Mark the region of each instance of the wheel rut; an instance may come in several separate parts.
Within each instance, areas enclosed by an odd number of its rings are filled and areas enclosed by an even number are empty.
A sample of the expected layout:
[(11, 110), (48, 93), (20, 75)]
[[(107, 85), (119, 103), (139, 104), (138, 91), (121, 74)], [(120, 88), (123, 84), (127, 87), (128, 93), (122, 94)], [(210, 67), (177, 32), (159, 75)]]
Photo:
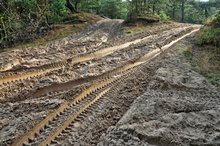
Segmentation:
[[(113, 54), (111, 55), (115, 57), (114, 52), (117, 54), (122, 54), (121, 50), (128, 49), (132, 45), (142, 42), (142, 43), (135, 47), (140, 48), (138, 47), (142, 48), (139, 54), (138, 54), (131, 59), (121, 65), (117, 66), (116, 68), (95, 76), (90, 76), (83, 78), (75, 79), (67, 82), (61, 83), (57, 83), (49, 85), (50, 86), (42, 87), (38, 88), (27, 94), (23, 94), (17, 98), (10, 98), (1, 100), (1, 102), (16, 102), (20, 100), (20, 101), (26, 99), (30, 97), (35, 98), (48, 94), (55, 92), (59, 92), (63, 91), (68, 90), (76, 86), (77, 86), (97, 80), (101, 80), (113, 75), (116, 75), (123, 71), (126, 71), (132, 63), (136, 61), (140, 58), (156, 48), (157, 48), (156, 43), (152, 43), (152, 41), (148, 42), (146, 42), (149, 38), (153, 39), (157, 38), (157, 35), (152, 35), (144, 38), (115, 47), (111, 47), (100, 50), (95, 52), (91, 54), (85, 54), (81, 56), (76, 57), (76, 59), (74, 59), (75, 63), (71, 62), (74, 60), (69, 60), (62, 63), (60, 63), (60, 65), (71, 64), (73, 65), (78, 63), (83, 62), (94, 59), (95, 58), (104, 58), (105, 56), (109, 58), (109, 57), (111, 57), (106, 55)], [(161, 45), (166, 44), (167, 44), (177, 37), (182, 35), (192, 30), (194, 28), (188, 27), (184, 27), (186, 28), (179, 29), (175, 34), (174, 32), (174, 36), (170, 35), (169, 34), (169, 30), (165, 31), (165, 35), (160, 35), (158, 39), (157, 40)], [(142, 46), (149, 46), (149, 48), (147, 47), (148, 48)], [(55, 66), (59, 66), (59, 64), (57, 65), (52, 65)]]
[[(26, 69), (23, 71), (19, 73), (16, 72), (16, 73), (11, 72), (10, 75), (3, 75), (0, 79), (0, 86), (2, 85), (6, 86), (5, 85), (29, 79), (38, 77), (51, 72), (57, 70), (64, 68), (67, 66), (71, 66), (84, 62), (95, 59), (101, 58), (113, 53), (116, 51), (127, 49), (131, 46), (135, 45), (153, 38), (157, 36), (158, 31), (152, 33), (148, 36), (144, 36), (143, 38), (134, 40), (126, 43), (111, 47), (104, 48), (97, 51), (79, 55), (68, 59), (63, 61), (51, 63), (52, 64), (45, 64), (47, 65), (33, 67)], [(165, 28), (159, 31), (167, 31), (170, 29), (176, 29), (174, 28)], [(188, 27), (187, 27), (185, 28), (190, 28)]]
[[(107, 58), (113, 59), (123, 53), (132, 54), (132, 53), (136, 54), (125, 59), (121, 59), (112, 67), (106, 63), (106, 67), (110, 66), (108, 70), (92, 76), (85, 76), (82, 78), (70, 78), (64, 82), (58, 82), (54, 84), (33, 84), (31, 89), (23, 96), (17, 96), (7, 97), (2, 100), (0, 98), (0, 104), (6, 104), (16, 108), (16, 104), (21, 107), (30, 101), (38, 105), (35, 101), (39, 101), (43, 103), (45, 99), (51, 101), (58, 99), (59, 103), (50, 110), (46, 109), (49, 112), (37, 119), (35, 124), (31, 123), (28, 123), (29, 127), (25, 130), (22, 129), (24, 133), (24, 136), (17, 132), (14, 140), (14, 138), (0, 142), (2, 144), (17, 146), (24, 145), (62, 145), (66, 138), (74, 133), (77, 142), (77, 135), (81, 133), (85, 134), (86, 129), (77, 126), (78, 122), (87, 127), (88, 121), (93, 122), (98, 122), (97, 118), (89, 118), (90, 113), (91, 114), (98, 116), (100, 111), (105, 110), (112, 94), (115, 92), (121, 92), (119, 87), (131, 77), (135, 78), (134, 74), (141, 68), (165, 53), (169, 47), (185, 37), (199, 30), (199, 26), (193, 26), (185, 25), (184, 27), (178, 28), (165, 27), (149, 34), (141, 34), (139, 38), (132, 39), (130, 42), (117, 45), (110, 45), (102, 49), (95, 50), (64, 60), (40, 66), (32, 67), (19, 72), (9, 71), (13, 74), (3, 75), (0, 79), (0, 86), (4, 88), (14, 88), (25, 80), (33, 83), (32, 79), (41, 81), (41, 77), (50, 76), (62, 69), (66, 72), (70, 68), (72, 72), (76, 67), (69, 68), (69, 66), (77, 66), (79, 68), (84, 67), (80, 64), (85, 62), (85, 66), (87, 61), (98, 62), (107, 62)], [(15, 91), (19, 94), (17, 95), (21, 95), (24, 93)], [(139, 49), (140, 53), (136, 52), (134, 53), (134, 51)], [(26, 124), (25, 122), (21, 122), (22, 126)], [(69, 91), (75, 94), (67, 94)], [(75, 90), (81, 91), (76, 94)], [(93, 66), (94, 70), (98, 66)], [(32, 104), (26, 104), (27, 107)], [(44, 103), (39, 106), (43, 107)], [(120, 99), (119, 102), (123, 102)]]
[[(82, 116), (87, 114), (85, 113), (91, 112), (102, 100), (107, 93), (112, 91), (112, 89), (116, 89), (124, 80), (134, 72), (136, 72), (143, 64), (148, 63), (162, 54), (171, 46), (180, 40), (199, 30), (199, 28), (193, 28), (184, 33), (179, 35), (175, 40), (171, 40), (174, 38), (169, 38), (170, 40), (165, 43), (161, 48), (155, 48), (145, 54), (143, 54), (135, 59), (113, 70), (96, 77), (84, 79), (81, 79), (81, 81), (75, 82), (75, 85), (79, 84), (78, 85), (88, 81), (93, 80), (94, 82), (84, 90), (77, 96), (72, 98), (72, 100), (64, 102), (56, 109), (51, 112), (41, 121), (32, 128), (32, 129), (22, 136), (16, 139), (12, 145), (12, 146), (29, 145), (39, 145), (41, 146), (53, 144), (60, 145), (59, 137), (69, 133), (73, 128), (75, 122), (79, 119), (87, 117)], [(106, 51), (97, 53), (99, 55), (103, 57), (103, 55), (108, 53), (111, 51)], [(69, 89), (69, 84), (73, 85), (75, 81), (67, 83), (65, 83)], [(56, 89), (60, 89), (58, 88), (64, 85), (62, 84), (56, 85)], [(51, 86), (50, 89), (54, 89)]]

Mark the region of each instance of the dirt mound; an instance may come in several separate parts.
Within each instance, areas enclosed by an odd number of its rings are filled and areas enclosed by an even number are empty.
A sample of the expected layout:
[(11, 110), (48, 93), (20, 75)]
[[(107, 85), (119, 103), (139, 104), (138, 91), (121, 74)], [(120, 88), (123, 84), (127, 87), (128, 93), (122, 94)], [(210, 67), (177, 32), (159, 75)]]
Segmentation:
[(69, 16), (62, 21), (65, 23), (69, 24), (84, 23), (82, 22), (92, 23), (96, 22), (102, 19), (103, 19), (103, 18), (97, 15), (96, 15), (89, 13), (85, 13), (81, 12), (83, 13), (77, 13), (69, 15)]
[(125, 25), (129, 25), (127, 26), (132, 25), (137, 25), (140, 24), (138, 25), (142, 24), (145, 25), (153, 23), (156, 23), (160, 21), (160, 16), (156, 15), (148, 15), (146, 16), (139, 16), (135, 18), (131, 19), (125, 21)]

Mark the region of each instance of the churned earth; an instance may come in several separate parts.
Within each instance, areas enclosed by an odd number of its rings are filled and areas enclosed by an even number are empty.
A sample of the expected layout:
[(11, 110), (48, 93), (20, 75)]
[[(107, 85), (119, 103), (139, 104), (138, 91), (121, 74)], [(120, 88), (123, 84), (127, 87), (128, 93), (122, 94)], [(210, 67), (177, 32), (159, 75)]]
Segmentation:
[[(201, 27), (197, 25), (185, 24), (171, 22), (146, 25), (142, 31), (126, 34), (122, 31), (124, 26), (123, 20), (116, 20), (104, 19), (84, 31), (39, 47), (19, 49), (1, 53), (0, 91), (0, 145), (15, 145), (19, 143), (30, 145), (45, 145), (48, 139), (53, 139), (50, 144), (57, 145), (80, 145), (84, 146), (99, 145), (167, 145), (219, 145), (220, 139), (220, 106), (220, 91), (215, 87), (209, 84), (204, 77), (191, 70), (180, 49), (191, 43), (189, 38), (184, 39), (165, 51), (161, 50), (162, 47)], [(149, 61), (142, 62), (139, 66), (128, 68), (138, 62), (138, 59), (159, 48), (161, 51), (160, 55)], [(40, 123), (52, 115), (54, 111), (56, 116), (37, 131)], [(56, 113), (61, 107), (67, 107), (71, 109)], [(93, 105), (93, 95), (99, 101)], [(72, 121), (70, 114), (78, 115)], [(68, 126), (59, 132), (59, 127)], [(25, 135), (31, 137), (23, 141)], [(58, 131), (57, 137), (52, 135)]]
[(137, 98), (126, 113), (115, 126), (110, 127), (101, 137), (98, 146), (104, 146), (111, 145), (124, 146), (131, 145), (136, 146), (165, 145), (178, 145), (209, 146), (216, 146), (220, 145), (220, 90), (212, 85), (202, 76), (191, 69), (189, 63), (181, 52), (181, 49), (190, 45), (191, 39), (188, 38), (178, 43), (169, 50), (160, 61), (160, 66), (150, 80), (148, 85), (143, 89), (145, 93)]

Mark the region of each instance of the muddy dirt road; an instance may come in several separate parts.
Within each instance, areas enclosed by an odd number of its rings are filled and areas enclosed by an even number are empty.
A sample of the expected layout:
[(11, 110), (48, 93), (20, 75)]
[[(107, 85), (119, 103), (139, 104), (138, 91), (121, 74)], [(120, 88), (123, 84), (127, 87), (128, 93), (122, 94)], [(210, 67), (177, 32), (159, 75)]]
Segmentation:
[[(156, 74), (160, 74), (161, 62), (168, 52), (170, 54), (170, 48), (176, 43), (199, 30), (200, 26), (187, 24), (173, 23), (163, 23), (151, 26), (145, 30), (134, 34), (126, 35), (122, 33), (121, 29), (123, 20), (103, 20), (79, 34), (74, 34), (64, 39), (55, 41), (47, 45), (34, 48), (18, 49), (6, 52), (0, 54), (1, 59), (0, 86), (0, 145), (11, 145), (15, 146), (28, 145), (80, 145), (85, 146), (98, 145), (108, 145), (112, 141), (106, 141), (108, 135), (100, 137), (110, 127), (115, 125), (130, 107), (132, 103), (138, 96), (143, 94), (153, 88), (159, 88), (161, 78), (157, 79), (153, 82), (153, 78)], [(212, 91), (206, 93), (213, 93), (213, 96), (220, 96), (213, 86), (206, 87)], [(190, 88), (194, 92), (194, 83)], [(169, 86), (170, 90), (175, 89), (174, 86)], [(171, 104), (175, 104), (175, 100)], [(118, 145), (119, 143), (113, 143)]]

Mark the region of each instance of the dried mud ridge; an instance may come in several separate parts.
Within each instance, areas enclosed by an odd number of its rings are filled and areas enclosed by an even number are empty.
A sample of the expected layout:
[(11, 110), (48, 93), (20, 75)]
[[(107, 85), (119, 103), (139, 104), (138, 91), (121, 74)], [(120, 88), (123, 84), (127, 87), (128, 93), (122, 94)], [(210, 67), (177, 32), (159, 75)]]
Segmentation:
[[(59, 139), (62, 136), (70, 133), (76, 127), (75, 123), (79, 120), (87, 117), (83, 117), (89, 112), (93, 111), (93, 108), (99, 105), (104, 97), (118, 86), (124, 80), (134, 72), (145, 63), (146, 63), (154, 59), (163, 52), (176, 42), (198, 30), (197, 28), (191, 28), (181, 33), (177, 36), (169, 37), (166, 42), (161, 49), (155, 48), (151, 51), (144, 54), (122, 66), (106, 74), (102, 75), (97, 78), (102, 78), (101, 80), (95, 81), (86, 89), (81, 92), (78, 96), (74, 98), (70, 101), (62, 103), (58, 108), (48, 114), (47, 116), (24, 135), (18, 138), (13, 142), (12, 146), (29, 145), (41, 145), (60, 144)], [(17, 81), (17, 77), (15, 77), (6, 82), (6, 79), (1, 82), (2, 84), (7, 83), (13, 81)], [(88, 59), (88, 56), (84, 57), (80, 56), (77, 60), (84, 61)], [(69, 61), (63, 62), (65, 65)], [(100, 56), (104, 57), (103, 56), (103, 51)], [(74, 62), (74, 59), (69, 62)], [(58, 64), (53, 67), (59, 66)], [(174, 41), (173, 38), (177, 38)], [(31, 75), (27, 76), (30, 77)]]

